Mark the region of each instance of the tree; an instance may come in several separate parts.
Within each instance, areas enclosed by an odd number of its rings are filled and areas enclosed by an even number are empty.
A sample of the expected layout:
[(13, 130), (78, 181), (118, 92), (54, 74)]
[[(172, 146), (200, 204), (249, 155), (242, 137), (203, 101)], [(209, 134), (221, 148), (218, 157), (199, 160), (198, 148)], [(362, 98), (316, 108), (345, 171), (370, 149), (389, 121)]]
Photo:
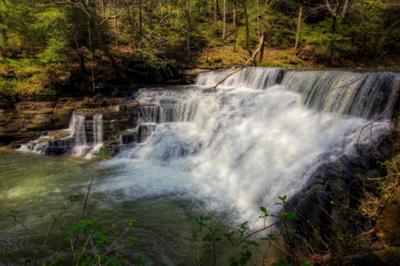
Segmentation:
[(241, 2), (244, 14), (245, 19), (245, 23), (246, 39), (246, 48), (249, 54), (249, 56), (252, 56), (252, 54), (250, 46), (250, 38), (249, 19), (247, 10), (247, 6), (246, 1), (248, 0), (241, 0)]
[(222, 39), (225, 39), (226, 37), (227, 26), (226, 23), (226, 11), (227, 13), (226, 6), (226, 0), (223, 0), (223, 28)]

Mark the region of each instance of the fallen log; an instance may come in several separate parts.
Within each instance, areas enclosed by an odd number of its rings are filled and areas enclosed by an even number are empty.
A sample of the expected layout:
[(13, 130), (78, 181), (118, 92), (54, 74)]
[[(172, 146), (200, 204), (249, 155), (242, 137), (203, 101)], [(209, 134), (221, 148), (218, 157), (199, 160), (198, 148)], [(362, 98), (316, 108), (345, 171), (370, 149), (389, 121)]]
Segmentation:
[(230, 77), (235, 74), (237, 73), (249, 65), (250, 63), (255, 62), (256, 62), (256, 57), (260, 52), (264, 44), (264, 35), (263, 33), (260, 37), (259, 44), (257, 48), (253, 53), (252, 55), (243, 65), (227, 75), (215, 85), (211, 89), (215, 91), (219, 85), (220, 85)]

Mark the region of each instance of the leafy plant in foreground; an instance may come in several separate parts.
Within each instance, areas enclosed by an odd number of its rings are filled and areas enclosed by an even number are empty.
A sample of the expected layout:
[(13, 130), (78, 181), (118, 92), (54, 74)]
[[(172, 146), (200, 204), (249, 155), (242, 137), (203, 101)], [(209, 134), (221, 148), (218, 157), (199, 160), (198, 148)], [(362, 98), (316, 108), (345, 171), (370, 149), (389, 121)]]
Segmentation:
[[(287, 223), (295, 218), (295, 213), (284, 210), (287, 202), (287, 196), (280, 196), (278, 204), (283, 207), (283, 211), (276, 213), (271, 212), (265, 207), (260, 207), (261, 213), (259, 217), (262, 221), (262, 226), (257, 229), (252, 229), (247, 221), (231, 228), (226, 232), (217, 227), (211, 217), (201, 215), (196, 218), (197, 228), (193, 231), (191, 241), (197, 242), (204, 254), (209, 255), (209, 258), (203, 258), (206, 263), (200, 261), (200, 265), (218, 265), (217, 262), (219, 252), (218, 248), (227, 245), (238, 251), (234, 255), (229, 258), (228, 264), (232, 266), (241, 266), (250, 264), (255, 265), (254, 258), (255, 252), (262, 253), (262, 265), (264, 265), (266, 260), (266, 255), (263, 248), (271, 244), (278, 245), (279, 237), (272, 229), (279, 226), (285, 235), (289, 236), (295, 233)], [(291, 265), (289, 264), (282, 264), (285, 260), (279, 260), (276, 265)]]
[[(8, 217), (13, 219), (15, 223), (21, 225), (29, 236), (34, 247), (32, 253), (26, 258), (26, 262), (30, 261), (42, 265), (124, 265), (131, 264), (133, 260), (135, 265), (143, 265), (144, 261), (142, 257), (136, 253), (130, 253), (135, 254), (135, 258), (126, 258), (127, 251), (133, 252), (137, 238), (131, 234), (132, 229), (135, 223), (134, 219), (129, 219), (123, 226), (108, 222), (89, 215), (87, 211), (88, 201), (92, 185), (92, 180), (89, 185), (86, 195), (82, 194), (77, 194), (67, 197), (66, 200), (69, 204), (63, 207), (60, 212), (50, 215), (51, 222), (46, 233), (37, 237), (32, 233), (38, 234), (31, 229), (20, 219), (21, 211), (17, 210), (10, 211)], [(82, 210), (81, 217), (76, 220), (68, 222), (66, 215), (68, 211), (72, 209), (74, 203), (84, 201)], [(8, 251), (6, 255), (9, 259), (13, 258), (13, 254)], [(38, 214), (37, 218), (44, 218), (48, 215)]]

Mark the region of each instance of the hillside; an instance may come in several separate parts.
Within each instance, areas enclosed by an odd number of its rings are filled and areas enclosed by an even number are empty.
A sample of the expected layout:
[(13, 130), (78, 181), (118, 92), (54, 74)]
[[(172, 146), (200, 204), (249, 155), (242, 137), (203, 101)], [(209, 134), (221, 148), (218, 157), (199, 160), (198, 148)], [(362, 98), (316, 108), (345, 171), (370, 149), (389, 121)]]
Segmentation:
[(363, 68), (399, 69), (400, 5), (397, 1), (359, 0), (355, 1), (281, 0), (264, 1), (258, 0), (234, 0), (204, 1), (198, 0), (176, 1), (160, 0), (142, 1), (102, 0), (24, 1), (4, 0), (0, 2), (0, 94), (3, 102), (15, 101), (20, 95), (93, 93), (105, 83), (115, 84), (160, 83), (167, 82), (171, 83), (184, 82), (179, 74), (182, 69), (199, 68), (226, 68), (244, 63), (256, 48), (261, 35), (266, 36), (261, 51), (251, 65), (271, 66)]

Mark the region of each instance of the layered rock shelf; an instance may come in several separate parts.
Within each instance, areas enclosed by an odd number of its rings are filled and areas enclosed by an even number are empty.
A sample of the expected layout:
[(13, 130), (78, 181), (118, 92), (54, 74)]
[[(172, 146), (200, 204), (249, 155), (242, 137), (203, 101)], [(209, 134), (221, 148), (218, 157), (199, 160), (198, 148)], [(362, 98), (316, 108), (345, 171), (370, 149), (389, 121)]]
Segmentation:
[[(14, 149), (24, 147), (29, 151), (44, 153), (50, 155), (59, 155), (70, 153), (76, 144), (76, 136), (73, 135), (73, 127), (71, 119), (73, 115), (84, 116), (84, 122), (83, 129), (85, 132), (85, 141), (89, 144), (94, 144), (95, 140), (94, 125), (94, 117), (101, 114), (101, 141), (106, 152), (112, 155), (124, 148), (130, 147), (135, 143), (145, 140), (145, 135), (150, 134), (142, 127), (138, 127), (138, 116), (139, 110), (143, 109), (142, 105), (146, 108), (149, 104), (125, 98), (97, 98), (93, 97), (77, 98), (67, 97), (56, 100), (43, 101), (45, 100), (36, 101), (34, 100), (23, 101), (15, 104), (14, 108), (0, 109), (0, 146), (7, 146)], [(144, 136), (140, 136), (140, 132), (143, 132)]]

